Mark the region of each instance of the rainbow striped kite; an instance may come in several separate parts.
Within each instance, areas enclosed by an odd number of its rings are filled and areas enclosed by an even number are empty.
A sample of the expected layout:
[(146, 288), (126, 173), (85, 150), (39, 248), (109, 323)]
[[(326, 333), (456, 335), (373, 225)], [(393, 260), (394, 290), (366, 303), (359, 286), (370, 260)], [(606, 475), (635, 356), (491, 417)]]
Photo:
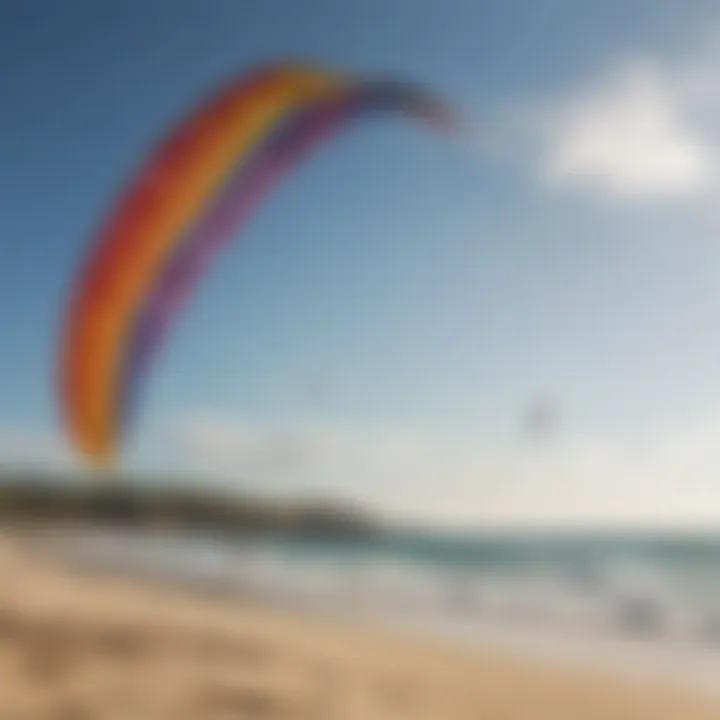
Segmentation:
[(419, 88), (398, 81), (361, 79), (301, 63), (286, 62), (258, 68), (221, 89), (168, 135), (150, 155), (111, 212), (90, 249), (77, 280), (66, 319), (60, 358), (59, 393), (65, 426), (74, 444), (92, 463), (105, 467), (113, 462), (133, 416), (141, 384), (177, 312), (191, 294), (208, 263), (240, 227), (274, 185), (317, 144), (342, 128), (349, 121), (374, 111), (396, 111), (429, 123), (440, 131), (451, 131), (455, 119), (447, 106)]

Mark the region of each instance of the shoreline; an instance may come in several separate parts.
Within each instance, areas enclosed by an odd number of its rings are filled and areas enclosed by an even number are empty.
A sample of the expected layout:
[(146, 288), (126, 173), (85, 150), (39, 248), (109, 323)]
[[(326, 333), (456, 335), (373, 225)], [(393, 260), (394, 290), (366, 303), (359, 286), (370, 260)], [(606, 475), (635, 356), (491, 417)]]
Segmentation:
[[(604, 626), (587, 626), (582, 629), (548, 625), (535, 626), (510, 617), (490, 617), (482, 613), (470, 616), (430, 613), (412, 608), (399, 611), (396, 605), (365, 607), (343, 603), (341, 598), (309, 594), (293, 581), (270, 587), (259, 581), (252, 568), (241, 568), (234, 574), (221, 564), (214, 570), (201, 572), (190, 562), (182, 566), (164, 565), (122, 551), (118, 560), (95, 546), (88, 552), (72, 542), (67, 553), (62, 551), (62, 543), (39, 543), (43, 551), (52, 553), (57, 560), (73, 565), (81, 571), (94, 568), (108, 571), (160, 587), (169, 587), (201, 597), (225, 598), (232, 603), (255, 604), (278, 611), (336, 621), (352, 625), (364, 624), (370, 630), (389, 631), (399, 636), (422, 639), (480, 652), (491, 651), (563, 668), (580, 667), (591, 672), (612, 677), (623, 676), (634, 682), (656, 685), (660, 683), (708, 696), (713, 699), (720, 698), (720, 648), (714, 644), (702, 644), (672, 637), (643, 637), (611, 630)], [(241, 553), (241, 561), (250, 559)]]
[[(115, 700), (108, 699), (121, 685), (138, 706), (131, 717), (172, 718), (219, 718), (232, 705), (237, 717), (300, 718), (397, 718), (523, 720), (530, 717), (575, 720), (616, 717), (626, 720), (709, 720), (720, 717), (720, 701), (685, 689), (598, 672), (578, 664), (547, 662), (507, 648), (476, 647), (402, 627), (386, 627), (372, 619), (267, 607), (256, 600), (187, 589), (175, 585), (67, 566), (21, 541), (0, 535), (0, 618), (4, 640), (0, 645), (0, 712), (18, 713), (32, 696), (50, 704), (70, 701), (101, 709), (85, 717), (103, 717)], [(38, 674), (35, 689), (28, 693), (27, 668), (22, 669), (29, 650), (37, 665), (64, 666), (60, 673), (75, 690), (65, 689), (64, 701), (50, 696), (53, 682)], [(197, 707), (186, 715), (180, 707)]]

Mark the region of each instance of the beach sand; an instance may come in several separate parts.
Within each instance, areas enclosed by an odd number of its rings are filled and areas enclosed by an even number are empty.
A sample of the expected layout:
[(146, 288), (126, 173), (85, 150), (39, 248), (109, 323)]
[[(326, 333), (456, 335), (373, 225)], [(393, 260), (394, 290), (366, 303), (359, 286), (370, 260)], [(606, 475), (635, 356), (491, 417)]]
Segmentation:
[(0, 720), (175, 719), (221, 720), (233, 718), (328, 720), (467, 720), (719, 720), (720, 701), (619, 678), (608, 679), (577, 668), (553, 666), (488, 651), (481, 652), (372, 629), (361, 623), (260, 607), (256, 604), (62, 566), (8, 537), (0, 537)]

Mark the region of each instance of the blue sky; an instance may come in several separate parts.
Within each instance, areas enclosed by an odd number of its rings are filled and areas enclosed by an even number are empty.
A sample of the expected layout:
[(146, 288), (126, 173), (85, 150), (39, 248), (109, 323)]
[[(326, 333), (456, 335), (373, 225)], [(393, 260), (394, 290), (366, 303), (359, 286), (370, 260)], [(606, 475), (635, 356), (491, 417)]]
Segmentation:
[[(166, 0), (4, 2), (0, 11), (0, 308), (0, 458), (57, 461), (64, 453), (55, 420), (53, 354), (61, 313), (78, 259), (109, 203), (153, 141), (201, 95), (223, 78), (277, 55), (300, 55), (356, 71), (393, 72), (425, 83), (455, 102), (477, 130), (452, 144), (394, 119), (359, 125), (315, 155), (279, 188), (214, 267), (178, 324), (151, 379), (126, 462), (130, 469), (200, 473), (293, 492), (313, 490), (355, 497), (401, 514), (462, 522), (531, 518), (670, 521), (720, 518), (720, 371), (720, 217), (717, 212), (716, 147), (720, 132), (717, 13), (710, 2), (625, 2), (414, 0), (280, 0), (257, 2)], [(557, 432), (541, 444), (521, 433), (523, 413), (546, 395), (552, 397), (561, 421)]]

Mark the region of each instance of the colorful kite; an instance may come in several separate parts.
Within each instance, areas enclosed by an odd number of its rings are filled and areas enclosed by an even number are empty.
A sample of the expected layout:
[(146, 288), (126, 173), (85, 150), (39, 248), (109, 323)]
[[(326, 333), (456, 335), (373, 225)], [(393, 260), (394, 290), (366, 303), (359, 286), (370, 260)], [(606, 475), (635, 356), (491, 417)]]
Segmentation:
[(395, 111), (426, 122), (445, 133), (453, 130), (456, 121), (448, 107), (421, 89), (403, 82), (362, 79), (298, 63), (284, 63), (260, 68), (228, 85), (193, 113), (157, 147), (121, 197), (93, 244), (78, 278), (67, 317), (60, 360), (60, 399), (66, 428), (76, 446), (97, 466), (113, 462), (131, 421), (140, 393), (140, 384), (183, 302), (190, 296), (209, 261), (233, 237), (264, 196), (308, 151), (343, 127), (349, 121), (376, 111)]

